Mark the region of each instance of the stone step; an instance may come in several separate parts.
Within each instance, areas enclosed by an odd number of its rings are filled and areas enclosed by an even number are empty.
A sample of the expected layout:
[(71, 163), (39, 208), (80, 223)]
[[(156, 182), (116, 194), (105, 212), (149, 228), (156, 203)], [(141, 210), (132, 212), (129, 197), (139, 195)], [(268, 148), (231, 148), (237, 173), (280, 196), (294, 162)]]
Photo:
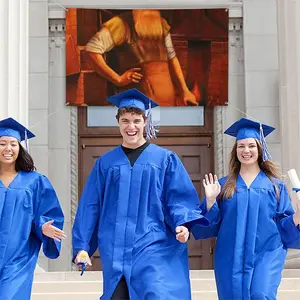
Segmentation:
[[(99, 300), (99, 293), (95, 293), (91, 292), (81, 293), (68, 292), (66, 293), (37, 293), (32, 295), (31, 300), (54, 300), (52, 299), (59, 300)], [(215, 291), (207, 292), (200, 291), (198, 292), (192, 292), (192, 300), (218, 300), (217, 294)], [(300, 300), (300, 291), (287, 291), (283, 290), (278, 293), (277, 300)]]
[[(96, 272), (88, 271), (81, 277), (79, 272), (53, 272), (35, 273), (33, 288), (33, 292), (31, 300), (70, 300), (75, 300), (84, 298), (84, 300), (99, 300), (99, 298), (102, 293), (102, 272)], [(191, 270), (190, 273), (193, 300), (217, 300), (216, 287), (215, 285), (214, 274), (212, 270)], [(300, 270), (296, 269), (287, 269), (283, 271), (281, 284), (279, 288), (278, 296), (278, 300), (300, 300)]]
[[(90, 281), (83, 280), (79, 281), (52, 281), (38, 282), (34, 282), (33, 287), (33, 292), (36, 293), (52, 293), (50, 292), (65, 293), (71, 291), (75, 293), (83, 293), (86, 291), (98, 293), (102, 293), (102, 286), (103, 282), (101, 280), (95, 281), (97, 280)], [(206, 279), (195, 278), (191, 280), (191, 285), (192, 291), (215, 291), (216, 287), (215, 280), (206, 278)], [(291, 290), (300, 291), (300, 278), (283, 278), (280, 285), (279, 290)]]
[[(98, 281), (103, 279), (101, 271), (86, 271), (83, 276), (80, 276), (80, 272), (78, 271), (72, 271), (70, 272), (47, 272), (35, 273), (34, 280), (35, 282), (46, 281), (79, 281), (83, 280), (88, 281), (94, 281), (94, 280)], [(191, 270), (190, 273), (190, 277), (191, 279), (196, 278), (214, 278), (214, 274), (212, 270)], [(299, 276), (290, 276), (293, 277), (299, 277), (300, 279), (300, 273), (299, 271)]]
[[(97, 281), (102, 280), (102, 271), (89, 271), (85, 272), (83, 276), (80, 276), (80, 272), (76, 271), (71, 271), (69, 272), (45, 272), (35, 273), (34, 282), (47, 281), (79, 281), (83, 280), (88, 281)], [(190, 279), (199, 278), (201, 279), (206, 278), (214, 278), (214, 274), (213, 270), (190, 270)], [(300, 278), (300, 269), (284, 269), (282, 275), (283, 278)]]

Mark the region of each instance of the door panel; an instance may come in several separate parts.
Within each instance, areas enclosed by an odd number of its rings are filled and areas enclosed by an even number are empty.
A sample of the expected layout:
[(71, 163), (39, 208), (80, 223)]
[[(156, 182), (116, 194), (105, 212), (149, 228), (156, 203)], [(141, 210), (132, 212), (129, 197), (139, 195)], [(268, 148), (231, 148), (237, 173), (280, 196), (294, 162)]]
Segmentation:
[[(202, 200), (204, 195), (202, 180), (204, 177), (204, 175), (212, 170), (211, 163), (211, 151), (210, 144), (203, 143), (205, 144), (191, 145), (176, 145), (164, 146), (174, 152), (179, 156), (187, 171), (198, 193), (200, 199)], [(189, 261), (190, 269), (212, 269), (213, 265), (211, 251), (212, 244), (213, 240), (209, 239), (210, 240), (196, 241), (191, 234), (191, 237), (188, 243)]]

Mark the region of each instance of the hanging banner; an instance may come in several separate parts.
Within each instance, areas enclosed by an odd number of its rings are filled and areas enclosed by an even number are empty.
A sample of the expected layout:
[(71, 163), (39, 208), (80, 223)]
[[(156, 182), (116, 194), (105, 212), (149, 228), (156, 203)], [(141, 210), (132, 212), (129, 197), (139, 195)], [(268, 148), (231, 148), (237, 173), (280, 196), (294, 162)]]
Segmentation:
[(224, 9), (165, 10), (124, 10), (102, 9), (78, 9), (70, 8), (66, 15), (66, 104), (77, 106), (108, 106), (107, 97), (132, 88), (137, 88), (155, 101), (161, 106), (204, 106), (227, 105), (228, 101), (228, 12)]

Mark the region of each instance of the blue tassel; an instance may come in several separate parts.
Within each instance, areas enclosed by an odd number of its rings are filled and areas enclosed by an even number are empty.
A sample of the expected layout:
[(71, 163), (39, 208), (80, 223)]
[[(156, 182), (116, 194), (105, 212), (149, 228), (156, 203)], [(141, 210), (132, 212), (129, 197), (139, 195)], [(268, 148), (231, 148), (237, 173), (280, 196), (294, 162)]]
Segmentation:
[(25, 144), (27, 152), (29, 152), (28, 143), (27, 129), (26, 131), (25, 129), (25, 135), (24, 133), (25, 137)]
[(263, 127), (262, 129), (262, 125), (260, 122), (260, 140), (262, 148), (262, 157), (263, 161), (266, 161), (271, 160), (271, 156), (268, 150), (266, 141), (264, 136)]
[(81, 266), (81, 275), (80, 273), (81, 277), (84, 273), (86, 269), (87, 264), (85, 263), (80, 262), (76, 264), (79, 266)]
[(149, 108), (147, 116), (145, 131), (146, 131), (146, 139), (153, 139), (157, 137), (156, 134), (159, 130), (159, 126), (158, 124), (154, 124), (154, 122), (152, 118), (152, 112), (151, 105), (151, 101), (149, 101)]

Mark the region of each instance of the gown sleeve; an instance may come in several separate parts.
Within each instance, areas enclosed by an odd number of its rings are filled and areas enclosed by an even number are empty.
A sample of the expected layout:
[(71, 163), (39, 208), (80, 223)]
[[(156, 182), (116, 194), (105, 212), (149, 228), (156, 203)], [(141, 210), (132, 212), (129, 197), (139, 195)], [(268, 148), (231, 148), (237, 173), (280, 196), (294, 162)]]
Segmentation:
[(81, 250), (87, 251), (90, 257), (93, 255), (97, 248), (98, 244), (98, 239), (97, 239), (101, 202), (102, 196), (102, 192), (104, 188), (104, 181), (103, 176), (100, 169), (100, 159), (98, 159), (93, 168), (88, 178), (81, 196), (73, 227), (72, 234), (73, 256), (73, 261), (76, 257), (77, 253)]
[[(207, 204), (205, 196), (204, 199), (201, 203), (200, 207), (203, 216), (206, 221), (206, 222), (196, 220), (191, 223), (191, 230), (196, 240), (197, 239), (204, 239), (217, 237), (222, 220), (221, 205), (221, 201), (223, 201), (218, 198), (217, 199), (213, 206), (211, 207), (209, 211), (207, 211)], [(223, 187), (228, 177), (224, 177), (219, 180), (220, 187), (222, 188)]]
[(215, 203), (210, 209), (211, 210), (207, 211), (206, 203), (206, 199), (205, 197), (200, 206), (203, 216), (206, 221), (207, 222), (203, 222), (203, 220), (198, 220), (191, 222), (191, 231), (193, 234), (196, 240), (200, 239), (204, 239), (217, 237), (218, 234), (221, 221), (221, 213), (219, 207), (219, 205), (217, 201)]
[(280, 201), (278, 205), (276, 216), (276, 220), (278, 229), (280, 233), (282, 241), (285, 247), (289, 248), (300, 249), (300, 230), (299, 226), (300, 225), (296, 226), (293, 220), (294, 209), (293, 209), (291, 200), (288, 194), (286, 186), (283, 183), (279, 185), (280, 195)]
[(195, 220), (203, 218), (200, 208), (200, 204), (197, 192), (188, 174), (180, 160), (176, 154), (172, 153), (169, 158), (168, 164), (164, 181), (163, 191), (163, 195), (164, 203), (167, 212), (165, 217), (168, 224), (171, 228), (175, 231), (176, 226), (182, 225), (186, 225), (189, 227), (188, 223)]
[(54, 189), (49, 181), (46, 176), (41, 176), (35, 192), (37, 195), (38, 206), (37, 207), (37, 211), (33, 220), (33, 230), (36, 235), (43, 244), (43, 251), (46, 256), (51, 259), (55, 259), (59, 256), (61, 247), (61, 242), (56, 241), (53, 239), (46, 236), (42, 233), (42, 225), (49, 221), (54, 220), (54, 223), (52, 225), (62, 230), (64, 222), (64, 215), (60, 205), (56, 194)]

